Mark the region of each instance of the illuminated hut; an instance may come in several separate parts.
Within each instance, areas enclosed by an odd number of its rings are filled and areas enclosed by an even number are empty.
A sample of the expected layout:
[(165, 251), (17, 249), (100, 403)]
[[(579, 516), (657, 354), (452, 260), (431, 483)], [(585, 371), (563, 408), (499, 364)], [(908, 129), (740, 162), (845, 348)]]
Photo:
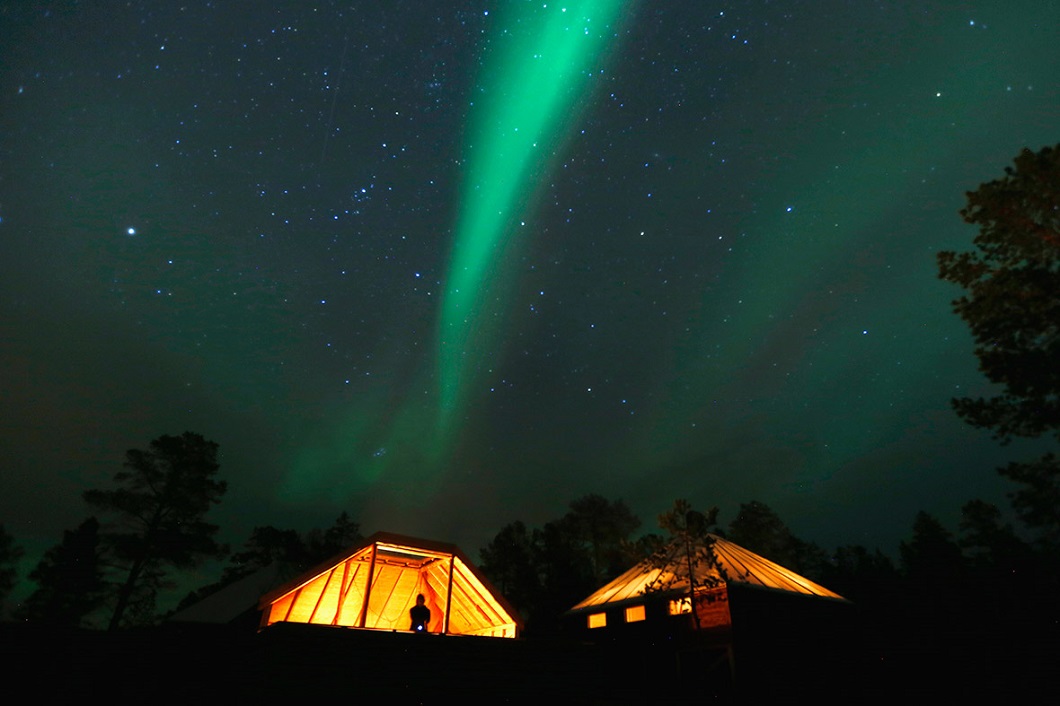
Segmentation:
[(620, 678), (634, 683), (638, 673), (645, 683), (653, 683), (659, 673), (670, 671), (699, 688), (714, 688), (717, 695), (734, 686), (755, 685), (757, 699), (770, 690), (784, 695), (821, 686), (852, 658), (853, 625), (849, 602), (821, 585), (718, 536), (709, 535), (704, 543), (689, 547), (679, 542), (669, 545), (650, 560), (643, 561), (575, 605), (567, 614), (579, 630), (598, 643), (619, 646), (609, 653), (622, 663), (615, 669)]
[[(731, 589), (745, 587), (845, 602), (841, 596), (781, 566), (716, 535), (709, 535), (707, 545), (690, 549), (679, 543), (670, 544), (653, 560), (642, 561), (571, 608), (568, 614), (584, 621), (583, 625), (591, 630), (603, 628), (620, 629), (624, 626), (649, 621), (694, 626), (724, 639), (731, 630), (733, 621), (730, 605)], [(690, 592), (689, 565), (696, 589), (694, 595)]]
[(410, 629), (410, 610), (416, 603), (417, 596), (422, 594), (432, 614), (426, 631), (438, 634), (501, 637), (515, 638), (522, 625), (516, 613), (456, 546), (384, 533), (376, 533), (355, 548), (324, 563), (262, 597), (259, 603), (262, 627), (282, 622), (316, 624), (374, 630), (405, 631)]

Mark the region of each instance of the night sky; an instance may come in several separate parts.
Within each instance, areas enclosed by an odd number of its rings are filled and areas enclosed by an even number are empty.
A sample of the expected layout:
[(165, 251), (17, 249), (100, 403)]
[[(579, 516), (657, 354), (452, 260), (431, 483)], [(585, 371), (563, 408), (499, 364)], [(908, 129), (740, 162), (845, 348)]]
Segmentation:
[(366, 531), (386, 530), (458, 543), (472, 556), (504, 525), (519, 518), (533, 526), (561, 516), (572, 499), (591, 492), (626, 501), (649, 529), (678, 496), (701, 508), (718, 505), (725, 525), (744, 501), (766, 502), (799, 537), (827, 547), (858, 543), (893, 554), (923, 508), (954, 527), (961, 504), (977, 496), (1004, 506), (1007, 487), (994, 468), (1031, 452), (1019, 444), (1004, 448), (951, 412), (951, 396), (989, 394), (964, 324), (949, 309), (959, 290), (937, 279), (936, 252), (968, 248), (976, 232), (958, 217), (967, 191), (1001, 175), (1019, 151), (1060, 142), (1060, 3), (1029, 1), (497, 2), (0, 2), (0, 521), (27, 551), (26, 567), (90, 513), (81, 491), (109, 485), (127, 450), (190, 429), (218, 442), (227, 495), (211, 516), (235, 546), (258, 524), (299, 529), (327, 526), (345, 509)]

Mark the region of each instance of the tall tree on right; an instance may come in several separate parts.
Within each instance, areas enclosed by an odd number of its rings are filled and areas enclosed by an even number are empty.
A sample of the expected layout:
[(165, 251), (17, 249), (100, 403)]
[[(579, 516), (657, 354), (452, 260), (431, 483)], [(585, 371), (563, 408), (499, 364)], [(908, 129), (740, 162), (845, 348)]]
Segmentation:
[[(1003, 444), (1017, 437), (1033, 438), (1050, 437), (1060, 444), (1060, 144), (1037, 151), (1023, 150), (1002, 178), (984, 184), (967, 195), (967, 206), (960, 212), (965, 221), (979, 228), (974, 251), (938, 253), (939, 277), (962, 287), (966, 293), (953, 302), (954, 310), (970, 327), (981, 372), (1001, 389), (998, 395), (990, 398), (959, 398), (952, 401), (957, 413), (970, 424), (991, 430)], [(1060, 547), (1060, 459), (1052, 451), (1035, 460), (1014, 462), (998, 471), (1024, 486), (1012, 494), (1013, 507), (1047, 547)]]

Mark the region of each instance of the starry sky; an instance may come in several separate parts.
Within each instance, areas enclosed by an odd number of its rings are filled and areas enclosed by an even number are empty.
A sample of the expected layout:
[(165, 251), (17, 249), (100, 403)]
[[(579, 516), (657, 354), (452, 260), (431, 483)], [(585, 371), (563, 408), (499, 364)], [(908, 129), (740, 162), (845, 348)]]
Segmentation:
[(1060, 119), (1060, 5), (1037, 0), (940, 2), (523, 0), (323, 2), (0, 2), (0, 520), (33, 560), (88, 514), (81, 491), (109, 485), (127, 450), (190, 429), (218, 442), (228, 494), (211, 517), (237, 546), (257, 524), (308, 530), (348, 510), (366, 532), (384, 530), (456, 542), (472, 555), (509, 521), (536, 525), (563, 515), (570, 500), (590, 492), (627, 501), (648, 528), (680, 496), (731, 521), (741, 502), (766, 502), (801, 537), (827, 547), (859, 543), (893, 554), (921, 508), (954, 525), (961, 504), (976, 497), (1003, 504), (1008, 487), (993, 470), (1028, 447), (1001, 447), (950, 411), (951, 396), (988, 394), (963, 323), (949, 309), (959, 291), (936, 278), (936, 252), (968, 248), (976, 232), (959, 218), (965, 192), (1001, 175), (1021, 149), (1056, 144)]

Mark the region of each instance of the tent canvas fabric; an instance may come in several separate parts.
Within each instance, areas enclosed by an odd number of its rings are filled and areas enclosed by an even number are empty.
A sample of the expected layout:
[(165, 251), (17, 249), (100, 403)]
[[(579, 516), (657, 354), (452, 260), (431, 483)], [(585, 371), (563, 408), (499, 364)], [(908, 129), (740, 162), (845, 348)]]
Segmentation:
[(192, 623), (229, 624), (242, 619), (244, 615), (254, 612), (262, 595), (296, 573), (280, 562), (273, 562), (268, 565), (243, 577), (207, 596), (201, 600), (177, 612), (168, 619), (171, 622)]
[[(716, 565), (701, 561), (692, 565), (697, 585), (716, 586), (737, 584), (844, 601), (842, 596), (802, 576), (717, 535), (709, 535)], [(661, 596), (687, 595), (689, 586), (685, 547), (678, 542), (667, 547), (662, 561), (654, 563), (645, 559), (571, 608), (567, 613), (580, 613), (644, 600), (648, 593), (647, 586), (665, 587), (657, 592)], [(718, 566), (724, 571), (727, 581), (723, 578)]]
[(262, 627), (279, 622), (306, 623), (401, 632), (410, 629), (409, 611), (416, 603), (417, 595), (422, 594), (431, 613), (427, 631), (431, 633), (515, 638), (522, 626), (517, 613), (456, 546), (387, 533), (376, 533), (351, 550), (324, 563), (262, 597), (258, 605), (262, 612)]

